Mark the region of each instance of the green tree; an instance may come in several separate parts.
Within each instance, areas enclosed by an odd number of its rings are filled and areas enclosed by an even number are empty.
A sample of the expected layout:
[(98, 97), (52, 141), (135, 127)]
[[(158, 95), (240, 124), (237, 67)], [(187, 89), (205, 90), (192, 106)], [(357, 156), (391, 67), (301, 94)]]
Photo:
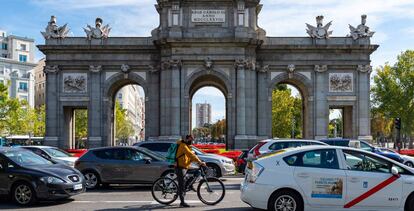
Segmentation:
[(126, 143), (130, 137), (134, 135), (134, 131), (133, 124), (127, 117), (126, 113), (127, 111), (126, 110), (121, 108), (119, 102), (116, 102), (115, 109), (115, 113), (116, 121), (115, 119), (116, 124), (116, 128), (115, 132), (116, 132), (115, 136), (117, 140), (117, 144), (122, 143)]
[(224, 119), (220, 120), (219, 120), (211, 125), (211, 135), (213, 139), (219, 140), (222, 135), (225, 135), (226, 127), (226, 120)]
[(272, 93), (272, 133), (273, 137), (285, 138), (292, 137), (292, 129), (294, 133), (294, 138), (302, 138), (302, 124), (303, 126), (302, 117), (302, 99), (291, 95), (291, 90), (287, 88), (287, 85), (283, 84), (277, 86)]
[[(413, 136), (414, 122), (414, 51), (408, 50), (399, 55), (396, 64), (393, 66), (386, 64), (378, 69), (378, 72), (374, 79), (375, 84), (372, 89), (372, 99), (374, 108), (386, 118), (391, 119), (398, 117), (401, 117), (402, 127), (401, 132), (403, 136), (409, 137)], [(412, 142), (410, 142), (410, 146), (412, 146)]]
[(75, 109), (74, 111), (75, 125), (75, 148), (78, 149), (87, 148), (87, 144), (86, 142), (88, 134), (88, 110), (86, 109)]

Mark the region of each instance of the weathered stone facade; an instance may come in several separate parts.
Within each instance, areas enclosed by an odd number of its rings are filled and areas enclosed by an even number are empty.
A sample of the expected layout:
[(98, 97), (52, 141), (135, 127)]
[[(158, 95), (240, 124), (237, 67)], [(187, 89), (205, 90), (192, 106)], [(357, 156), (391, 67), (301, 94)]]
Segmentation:
[[(312, 139), (326, 137), (328, 133), (329, 108), (344, 108), (345, 137), (370, 139), (370, 105), (369, 99), (370, 77), (370, 55), (379, 46), (370, 44), (369, 36), (354, 40), (350, 37), (332, 37), (328, 39), (319, 39), (308, 37), (295, 38), (277, 37), (265, 37), (265, 31), (257, 25), (257, 18), (262, 6), (259, 0), (212, 0), (208, 1), (192, 0), (159, 0), (156, 9), (160, 15), (160, 26), (152, 31), (152, 37), (110, 37), (101, 39), (81, 37), (67, 37), (63, 39), (47, 39), (46, 44), (38, 47), (46, 54), (47, 92), (47, 122), (45, 144), (68, 148), (72, 146), (73, 132), (73, 108), (89, 108), (88, 141), (90, 147), (112, 145), (114, 137), (113, 121), (114, 96), (121, 87), (128, 84), (138, 84), (144, 88), (146, 99), (146, 139), (175, 139), (190, 132), (191, 128), (190, 110), (192, 96), (202, 86), (213, 86), (222, 91), (226, 98), (227, 139), (229, 148), (243, 149), (252, 145), (258, 140), (271, 137), (271, 93), (274, 86), (279, 83), (288, 83), (297, 86), (304, 98), (304, 137)], [(65, 76), (86, 76), (85, 83), (78, 91), (73, 87), (65, 91)], [(72, 78), (70, 85), (83, 82)]]

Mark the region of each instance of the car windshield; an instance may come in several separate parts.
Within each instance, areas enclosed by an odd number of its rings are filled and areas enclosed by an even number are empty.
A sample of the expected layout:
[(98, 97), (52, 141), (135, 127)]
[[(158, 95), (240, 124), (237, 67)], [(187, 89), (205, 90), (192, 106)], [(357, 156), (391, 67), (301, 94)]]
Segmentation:
[(70, 154), (62, 150), (55, 148), (43, 148), (43, 150), (44, 150), (52, 157), (60, 157), (58, 158), (65, 157), (73, 157)]
[(162, 155), (158, 153), (154, 152), (142, 147), (140, 147), (139, 150), (148, 155), (161, 161), (164, 161), (165, 159), (166, 158)]
[(53, 164), (52, 162), (28, 150), (16, 150), (14, 151), (8, 151), (4, 153), (4, 155), (14, 162), (21, 166), (41, 165), (48, 165)]
[(205, 153), (201, 151), (201, 150), (196, 147), (192, 146), (192, 149), (197, 155), (201, 155), (205, 154)]

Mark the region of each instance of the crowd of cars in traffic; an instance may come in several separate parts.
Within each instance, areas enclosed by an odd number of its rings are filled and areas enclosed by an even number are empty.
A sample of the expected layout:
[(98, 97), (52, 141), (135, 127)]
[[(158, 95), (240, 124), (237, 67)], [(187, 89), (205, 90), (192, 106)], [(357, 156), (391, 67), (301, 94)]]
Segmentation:
[[(193, 146), (192, 151), (209, 166), (208, 176), (219, 177), (232, 174), (236, 171), (246, 174), (241, 187), (241, 199), (253, 207), (271, 210), (287, 210), (300, 211), (305, 210), (342, 209), (346, 206), (350, 210), (364, 207), (375, 210), (390, 209), (414, 210), (414, 181), (412, 165), (414, 161), (410, 156), (402, 156), (390, 149), (375, 147), (364, 141), (342, 139), (310, 140), (280, 139), (268, 139), (259, 142), (249, 150), (244, 150), (236, 160), (218, 155), (205, 153)], [(92, 189), (113, 184), (151, 184), (160, 177), (176, 178), (173, 167), (164, 157), (173, 142), (157, 141), (144, 141), (131, 146), (106, 147), (90, 149), (78, 159), (55, 147), (41, 146), (0, 147), (0, 194), (10, 196), (18, 205), (28, 205), (43, 199), (67, 198), (84, 192), (88, 189)], [(385, 182), (390, 183), (384, 187), (376, 187)], [(391, 182), (389, 178), (399, 178)]]

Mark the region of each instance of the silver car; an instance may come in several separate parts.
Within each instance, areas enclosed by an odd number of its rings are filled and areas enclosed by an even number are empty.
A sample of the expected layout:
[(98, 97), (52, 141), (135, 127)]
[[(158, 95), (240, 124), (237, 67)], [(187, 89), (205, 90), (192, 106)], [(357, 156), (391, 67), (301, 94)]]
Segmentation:
[[(208, 176), (219, 177), (227, 175), (231, 175), (235, 173), (235, 165), (232, 159), (222, 156), (214, 154), (210, 154), (202, 152), (201, 150), (193, 146), (192, 147), (193, 151), (200, 159), (206, 163), (208, 167), (212, 170)], [(177, 142), (169, 141), (145, 141), (134, 144), (134, 146), (146, 148), (152, 151), (160, 154), (165, 157), (169, 148), (172, 144)]]
[(167, 176), (176, 177), (173, 168), (163, 157), (144, 148), (134, 147), (105, 147), (99, 148), (91, 149), (76, 161), (75, 168), (82, 172), (86, 181), (86, 186), (89, 190), (98, 187), (101, 183), (102, 185), (115, 184), (151, 184), (156, 180), (162, 176)]
[(57, 163), (64, 164), (73, 167), (75, 163), (78, 158), (73, 156), (66, 152), (58, 148), (49, 146), (22, 146), (20, 147), (31, 151), (49, 160), (51, 160)]

